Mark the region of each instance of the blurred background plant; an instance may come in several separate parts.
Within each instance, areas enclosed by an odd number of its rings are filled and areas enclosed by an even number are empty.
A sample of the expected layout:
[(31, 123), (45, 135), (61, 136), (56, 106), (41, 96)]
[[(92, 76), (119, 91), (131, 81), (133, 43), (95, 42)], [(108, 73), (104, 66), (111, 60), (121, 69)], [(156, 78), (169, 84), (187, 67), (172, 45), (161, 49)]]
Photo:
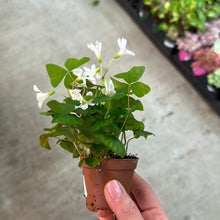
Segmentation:
[(220, 68), (217, 69), (213, 72), (208, 74), (207, 76), (208, 84), (212, 85), (218, 89), (220, 89)]
[(206, 26), (205, 27), (205, 22), (209, 20), (217, 17), (220, 11), (219, 5), (220, 1), (210, 0), (203, 1), (193, 0), (152, 0), (154, 1), (148, 0), (143, 0), (144, 4), (147, 6), (147, 10), (149, 10), (157, 23), (159, 24), (159, 29), (166, 32), (167, 36), (173, 40), (180, 36), (183, 36), (185, 30), (189, 30), (193, 31), (198, 30), (204, 30)]
[(211, 49), (212, 50), (218, 54), (220, 57), (220, 40), (217, 40), (214, 44)]
[(191, 65), (191, 66), (193, 69), (197, 68), (201, 68), (205, 70), (207, 72), (211, 72), (220, 67), (220, 58), (218, 54), (208, 48), (203, 48), (205, 49), (201, 49), (195, 52), (194, 56), (194, 60), (195, 60)]
[(178, 37), (176, 40), (176, 44), (178, 49), (189, 53), (193, 53), (199, 49), (206, 46), (211, 46), (216, 43), (215, 49), (212, 50), (218, 50), (220, 53), (220, 49), (216, 49), (219, 48), (220, 48), (218, 41), (220, 36), (220, 19), (218, 18), (205, 23), (206, 28), (204, 31), (192, 32), (188, 31), (184, 31), (184, 36), (182, 37)]

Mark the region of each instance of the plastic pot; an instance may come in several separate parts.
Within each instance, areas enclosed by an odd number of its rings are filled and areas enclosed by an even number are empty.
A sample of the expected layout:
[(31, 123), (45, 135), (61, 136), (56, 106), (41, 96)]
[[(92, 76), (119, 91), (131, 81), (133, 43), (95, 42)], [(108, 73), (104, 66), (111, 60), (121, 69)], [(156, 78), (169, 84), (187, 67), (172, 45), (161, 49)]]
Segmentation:
[(187, 51), (179, 50), (178, 55), (180, 61), (186, 61), (190, 60), (193, 56), (193, 54), (191, 53), (185, 52)]
[(103, 210), (109, 213), (113, 213), (112, 212), (107, 203), (104, 196), (104, 188), (106, 183), (111, 180), (115, 179), (119, 181), (124, 187), (127, 192), (130, 193), (131, 186), (132, 182), (133, 174), (138, 162), (138, 158), (134, 157), (133, 158), (115, 159), (106, 159), (102, 161), (98, 167), (94, 168), (89, 166), (84, 163), (82, 164), (83, 174), (84, 188), (86, 201), (87, 209), (91, 211), (96, 212), (99, 210)]

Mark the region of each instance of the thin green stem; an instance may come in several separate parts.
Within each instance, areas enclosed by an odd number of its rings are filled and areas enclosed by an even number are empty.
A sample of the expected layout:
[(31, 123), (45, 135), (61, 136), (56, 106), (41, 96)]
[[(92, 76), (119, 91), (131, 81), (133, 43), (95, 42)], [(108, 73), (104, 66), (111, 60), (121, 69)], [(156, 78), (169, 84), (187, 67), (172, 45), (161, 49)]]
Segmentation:
[(121, 142), (122, 142), (124, 138), (123, 139), (124, 132), (122, 132), (121, 137)]
[(123, 124), (121, 128), (121, 132), (122, 131), (128, 118), (130, 109), (130, 95), (129, 97), (130, 89), (130, 83), (128, 86), (128, 95), (127, 99), (128, 107), (127, 115), (126, 116)]
[(104, 78), (108, 71), (112, 62), (116, 59), (114, 58), (112, 58), (107, 67), (103, 77)]
[(66, 96), (61, 93), (62, 92), (56, 91), (55, 92), (66, 98)]
[(125, 131), (123, 131), (124, 135), (124, 145), (126, 145), (126, 136)]
[(127, 142), (125, 151), (127, 156), (128, 146), (129, 142), (136, 137), (134, 137), (130, 138)]
[(74, 145), (76, 149), (80, 155), (83, 155), (83, 153), (78, 145), (78, 139), (76, 134), (75, 133), (75, 129), (70, 126), (69, 127), (69, 128), (74, 137), (74, 138), (77, 142), (77, 144), (73, 141), (71, 139), (71, 141)]
[(70, 77), (73, 81), (74, 82), (75, 81), (73, 77), (71, 75), (69, 70), (68, 72), (67, 72)]
[(106, 119), (109, 113), (111, 105), (111, 101), (109, 101), (108, 104), (108, 108), (104, 117), (104, 119)]
[(102, 86), (103, 74), (103, 69), (101, 61), (100, 63), (100, 74), (101, 80), (101, 84)]

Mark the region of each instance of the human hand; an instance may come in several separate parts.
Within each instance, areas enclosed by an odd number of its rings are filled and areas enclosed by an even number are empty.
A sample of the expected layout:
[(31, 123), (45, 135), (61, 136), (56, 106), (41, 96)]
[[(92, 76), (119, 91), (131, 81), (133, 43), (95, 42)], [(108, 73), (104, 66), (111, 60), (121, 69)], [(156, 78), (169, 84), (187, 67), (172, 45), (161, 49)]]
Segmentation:
[(169, 220), (167, 216), (153, 192), (149, 185), (139, 176), (135, 172), (134, 175), (131, 190), (131, 198), (127, 193), (123, 187), (118, 181), (114, 180), (108, 182), (105, 187), (104, 190), (105, 197), (108, 204), (114, 213), (116, 218), (110, 214), (100, 210), (97, 213), (99, 220), (114, 220), (112, 219), (124, 220)]

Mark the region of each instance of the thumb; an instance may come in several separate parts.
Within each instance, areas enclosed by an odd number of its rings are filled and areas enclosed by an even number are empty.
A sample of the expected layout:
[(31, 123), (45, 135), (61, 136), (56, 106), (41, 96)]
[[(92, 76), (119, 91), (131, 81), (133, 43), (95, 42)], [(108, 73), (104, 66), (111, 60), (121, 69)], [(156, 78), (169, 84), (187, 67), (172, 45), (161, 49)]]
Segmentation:
[(108, 204), (116, 216), (118, 220), (125, 220), (123, 219), (130, 220), (143, 220), (143, 218), (138, 208), (134, 202), (129, 196), (119, 181), (113, 180), (107, 183), (104, 190), (106, 200)]

